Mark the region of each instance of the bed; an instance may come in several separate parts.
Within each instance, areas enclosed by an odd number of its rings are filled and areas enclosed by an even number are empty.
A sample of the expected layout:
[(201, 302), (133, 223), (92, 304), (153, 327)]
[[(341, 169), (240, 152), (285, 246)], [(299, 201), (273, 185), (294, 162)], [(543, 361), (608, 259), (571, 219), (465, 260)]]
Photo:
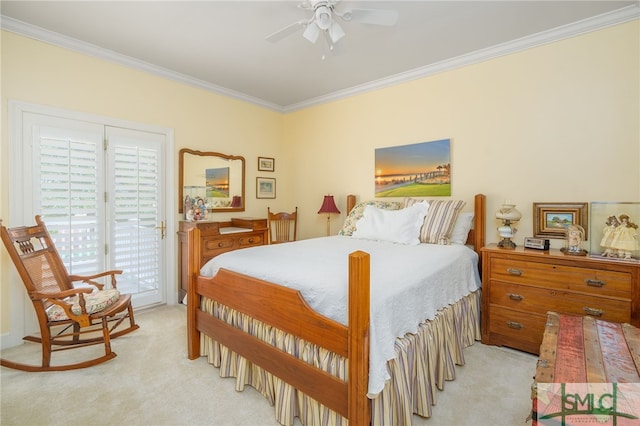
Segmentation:
[[(471, 252), (476, 285), (447, 295), (448, 301), (438, 306), (431, 306), (418, 323), (411, 325), (401, 324), (393, 330), (383, 330), (397, 311), (412, 310), (396, 308), (412, 298), (397, 292), (395, 301), (387, 305), (396, 306), (380, 318), (376, 307), (384, 306), (377, 282), (386, 273), (376, 268), (381, 258), (371, 241), (364, 239), (362, 245), (357, 244), (348, 223), (354, 227), (368, 203), (355, 204), (355, 196), (348, 196), (349, 214), (340, 235), (317, 239), (321, 250), (309, 258), (329, 271), (321, 253), (329, 252), (345, 259), (335, 273), (343, 274), (344, 300), (340, 308), (312, 308), (313, 304), (322, 307), (323, 293), (316, 290), (325, 284), (314, 282), (316, 274), (306, 280), (314, 283), (311, 289), (297, 288), (288, 275), (278, 283), (263, 278), (271, 276), (265, 270), (295, 274), (287, 268), (275, 265), (262, 251), (290, 244), (300, 253), (305, 253), (308, 240), (281, 245), (239, 250), (213, 259), (206, 265), (199, 265), (199, 231), (194, 227), (187, 235), (187, 265), (188, 269), (187, 318), (188, 355), (191, 360), (204, 356), (218, 369), (222, 377), (236, 377), (236, 390), (241, 391), (245, 385), (253, 386), (275, 406), (275, 417), (282, 425), (291, 425), (296, 417), (304, 424), (410, 424), (413, 413), (429, 418), (444, 381), (455, 379), (455, 365), (464, 365), (463, 349), (480, 339), (479, 309), (480, 301), (479, 274), (480, 249), (484, 244), (485, 216), (485, 195), (477, 194), (473, 200), (472, 228), (467, 235), (466, 244), (454, 250)], [(245, 269), (247, 258), (264, 259), (254, 270)], [(444, 244), (430, 244), (438, 253), (446, 249)], [(372, 254), (358, 247), (369, 248), (377, 262), (371, 265)], [(381, 339), (384, 350), (371, 344)], [(440, 254), (439, 263), (446, 263), (447, 256)], [(409, 207), (420, 199), (394, 208)], [(399, 331), (391, 343), (387, 336)], [(402, 258), (406, 255), (401, 250), (396, 256)], [(342, 299), (334, 294), (327, 299)], [(390, 253), (388, 244), (382, 252)], [(296, 262), (303, 262), (301, 254)]]

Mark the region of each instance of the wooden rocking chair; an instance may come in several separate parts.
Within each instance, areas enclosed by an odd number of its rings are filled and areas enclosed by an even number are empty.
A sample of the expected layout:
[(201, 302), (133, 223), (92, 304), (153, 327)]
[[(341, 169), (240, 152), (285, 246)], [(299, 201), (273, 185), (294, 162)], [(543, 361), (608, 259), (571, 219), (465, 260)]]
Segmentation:
[[(130, 294), (120, 294), (116, 287), (116, 275), (121, 274), (119, 269), (88, 276), (69, 275), (40, 216), (35, 216), (36, 226), (25, 227), (6, 228), (0, 219), (0, 231), (2, 240), (24, 284), (34, 307), (40, 328), (40, 336), (25, 336), (24, 340), (40, 343), (42, 347), (42, 365), (31, 365), (0, 359), (0, 366), (26, 371), (59, 371), (83, 368), (102, 363), (115, 357), (116, 353), (111, 350), (110, 340), (140, 328), (135, 322)], [(88, 346), (103, 343), (105, 351), (104, 355), (77, 363), (51, 366), (52, 352)], [(106, 288), (95, 279), (111, 276), (111, 288)], [(74, 287), (74, 282), (83, 282), (82, 286)]]

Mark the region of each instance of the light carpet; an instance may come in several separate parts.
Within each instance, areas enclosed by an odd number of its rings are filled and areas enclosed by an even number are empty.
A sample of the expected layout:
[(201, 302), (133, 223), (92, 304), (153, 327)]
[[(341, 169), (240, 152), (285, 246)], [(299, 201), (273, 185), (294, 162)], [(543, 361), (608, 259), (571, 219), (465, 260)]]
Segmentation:
[[(3, 426), (18, 425), (130, 425), (135, 426), (160, 425), (278, 425), (274, 418), (274, 411), (266, 399), (250, 386), (243, 392), (234, 391), (234, 379), (220, 379), (217, 370), (201, 358), (190, 362), (186, 354), (186, 306), (172, 305), (136, 312), (136, 319), (141, 329), (112, 341), (112, 348), (119, 356), (107, 362), (87, 369), (62, 372), (27, 373), (5, 368), (0, 368), (0, 422)], [(445, 383), (445, 391), (437, 393), (437, 403), (429, 420), (415, 415), (412, 423), (417, 426), (464, 425), (523, 425), (531, 409), (530, 390), (537, 358), (532, 355), (504, 348), (483, 345), (478, 342), (464, 352), (466, 365), (456, 367), (456, 380)], [(2, 351), (2, 358), (39, 364), (40, 347), (32, 342)], [(101, 345), (53, 354), (54, 363), (58, 356), (68, 359), (78, 356), (83, 351), (101, 351)]]

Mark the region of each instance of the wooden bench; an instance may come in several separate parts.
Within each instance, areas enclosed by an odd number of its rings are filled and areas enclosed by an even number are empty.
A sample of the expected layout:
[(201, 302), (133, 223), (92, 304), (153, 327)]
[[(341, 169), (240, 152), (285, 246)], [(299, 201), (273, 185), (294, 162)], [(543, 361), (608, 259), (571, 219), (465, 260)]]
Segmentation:
[(532, 391), (533, 409), (533, 425), (584, 423), (590, 416), (592, 421), (603, 421), (608, 417), (604, 424), (623, 424), (640, 424), (640, 412), (640, 330), (632, 325), (603, 321), (587, 316), (575, 316), (548, 312), (545, 330)]

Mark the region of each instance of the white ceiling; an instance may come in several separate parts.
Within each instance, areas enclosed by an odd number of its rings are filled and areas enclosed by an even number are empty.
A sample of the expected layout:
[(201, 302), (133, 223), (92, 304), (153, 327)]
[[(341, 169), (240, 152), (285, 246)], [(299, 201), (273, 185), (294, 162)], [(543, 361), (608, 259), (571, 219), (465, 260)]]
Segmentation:
[(340, 54), (321, 59), (326, 50), (320, 40), (315, 46), (302, 37), (302, 30), (276, 43), (265, 41), (266, 36), (292, 23), (309, 17), (312, 12), (298, 7), (299, 1), (15, 1), (3, 0), (0, 4), (4, 29), (130, 65), (278, 110), (289, 111), (316, 103), (426, 75), (603, 27), (640, 17), (639, 1), (515, 1), (341, 1), (335, 9), (361, 8), (398, 10), (399, 16), (397, 26), (389, 27), (339, 22), (347, 35), (339, 42)]

